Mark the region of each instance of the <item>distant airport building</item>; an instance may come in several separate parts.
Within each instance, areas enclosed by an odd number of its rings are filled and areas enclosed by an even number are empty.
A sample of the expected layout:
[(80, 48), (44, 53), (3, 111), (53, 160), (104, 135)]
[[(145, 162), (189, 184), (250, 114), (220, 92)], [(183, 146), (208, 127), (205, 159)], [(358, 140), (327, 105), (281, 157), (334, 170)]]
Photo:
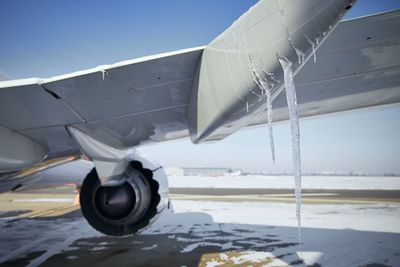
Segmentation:
[(239, 175), (243, 174), (241, 169), (223, 168), (211, 168), (205, 167), (203, 168), (183, 168), (184, 174), (186, 176), (197, 176), (201, 175), (212, 176), (234, 175)]

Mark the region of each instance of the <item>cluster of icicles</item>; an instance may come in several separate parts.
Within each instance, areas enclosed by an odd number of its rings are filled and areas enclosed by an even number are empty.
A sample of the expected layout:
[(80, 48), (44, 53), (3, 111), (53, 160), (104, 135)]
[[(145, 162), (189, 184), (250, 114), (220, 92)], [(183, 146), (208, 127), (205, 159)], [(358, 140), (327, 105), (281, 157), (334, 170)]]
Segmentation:
[[(261, 58), (255, 57), (254, 54), (258, 54), (259, 50), (257, 44), (253, 27), (249, 27), (250, 34), (244, 37), (243, 34), (237, 35), (233, 32), (233, 42), (237, 50), (240, 49), (238, 45), (239, 41), (244, 44), (248, 53), (248, 60), (253, 81), (259, 90), (253, 90), (253, 86), (248, 86), (249, 92), (260, 99), (260, 101), (266, 100), (267, 123), (269, 131), (269, 140), (272, 160), (275, 165), (275, 159), (276, 161), (272, 121), (272, 89), (277, 87), (277, 84), (282, 81), (276, 79), (274, 74), (266, 70)], [(297, 108), (297, 103), (295, 86), (293, 80), (292, 62), (286, 58), (277, 56), (283, 72), (284, 84), (289, 113), (289, 117), (291, 128), (293, 166), (295, 185), (296, 209), (296, 214), (298, 229), (298, 243), (301, 251), (302, 247), (301, 228), (301, 163), (299, 118)], [(286, 25), (284, 10), (279, 6), (282, 23), (286, 33), (286, 38), (290, 47), (294, 50), (297, 56), (298, 66), (305, 63), (306, 54), (296, 47), (290, 35), (290, 31)], [(319, 44), (319, 36), (313, 42), (306, 34), (303, 38), (310, 44), (312, 51), (312, 56), (315, 64), (317, 60), (316, 55), (316, 48)], [(245, 103), (247, 112), (249, 112), (249, 102), (241, 96), (233, 85), (233, 90), (237, 97)], [(249, 20), (247, 25), (252, 25), (251, 17), (244, 17), (243, 20)], [(248, 71), (245, 65), (240, 62), (240, 66), (244, 72)], [(232, 70), (226, 54), (225, 55), (229, 71)], [(240, 32), (243, 32), (243, 27), (239, 21), (238, 26)], [(222, 42), (222, 49), (228, 49), (228, 45)], [(231, 72), (231, 78), (234, 78)], [(322, 36), (326, 35), (325, 31)]]
[[(291, 129), (293, 166), (295, 185), (296, 209), (296, 216), (298, 227), (298, 241), (300, 248), (302, 244), (301, 229), (301, 158), (300, 141), (299, 118), (297, 108), (297, 102), (295, 86), (293, 79), (292, 62), (284, 57), (279, 57), (278, 59), (283, 71), (284, 77), (284, 84), (289, 113), (289, 117)], [(249, 60), (252, 70), (253, 81), (261, 91), (261, 95), (257, 94), (260, 97), (266, 97), (266, 104), (267, 122), (269, 130), (269, 140), (271, 151), (272, 162), (275, 163), (275, 150), (273, 134), (272, 119), (272, 89), (277, 82), (280, 82), (274, 78), (274, 74), (267, 72), (264, 68), (261, 76), (256, 70), (253, 54), (249, 54)], [(316, 55), (315, 53), (316, 47), (319, 43), (318, 39), (314, 42), (307, 36), (304, 37), (311, 46), (314, 63), (316, 63)], [(305, 55), (302, 51), (292, 46), (296, 53), (298, 58), (298, 64), (304, 63)], [(248, 104), (246, 101), (246, 108), (248, 112)], [(250, 91), (255, 94), (257, 92)], [(289, 41), (291, 43), (290, 38)]]

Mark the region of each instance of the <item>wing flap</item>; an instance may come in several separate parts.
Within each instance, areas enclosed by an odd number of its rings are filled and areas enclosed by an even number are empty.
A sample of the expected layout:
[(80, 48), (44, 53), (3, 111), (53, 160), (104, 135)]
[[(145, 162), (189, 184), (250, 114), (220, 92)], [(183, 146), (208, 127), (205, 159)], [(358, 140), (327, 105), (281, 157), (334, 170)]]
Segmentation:
[(9, 129), (16, 131), (38, 128), (48, 127), (58, 125), (63, 125), (83, 122), (81, 118), (64, 103), (50, 93), (45, 91), (43, 87), (37, 83), (38, 80), (34, 79), (12, 84), (12, 86), (4, 88), (0, 88), (0, 125)]

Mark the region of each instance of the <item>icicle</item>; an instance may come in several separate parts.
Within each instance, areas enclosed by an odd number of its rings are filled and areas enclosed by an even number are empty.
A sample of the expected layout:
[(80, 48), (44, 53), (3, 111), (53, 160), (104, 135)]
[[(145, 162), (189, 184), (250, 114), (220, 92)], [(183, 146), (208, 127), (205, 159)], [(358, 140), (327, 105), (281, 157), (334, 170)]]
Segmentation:
[(313, 43), (310, 38), (306, 35), (305, 36), (305, 37), (308, 43), (311, 44), (312, 48), (313, 57), (314, 61), (315, 64), (316, 62), (316, 54), (314, 41)]
[(319, 37), (318, 36), (315, 40), (316, 42), (317, 47), (319, 44)]
[[(275, 163), (275, 151), (273, 134), (272, 117), (272, 99), (271, 90), (272, 86), (270, 86), (267, 79), (263, 80), (254, 69), (253, 72), (254, 81), (259, 88), (264, 92), (267, 98), (267, 121), (269, 129), (269, 136), (271, 152), (271, 155), (272, 159), (274, 165)], [(265, 71), (264, 69), (264, 73), (268, 73)]]
[[(254, 83), (256, 83), (258, 86), (257, 82), (256, 71), (254, 62), (254, 58), (252, 54), (250, 52), (248, 56), (249, 57), (249, 61), (251, 66), (251, 70)], [(258, 87), (261, 92), (261, 96), (258, 97), (262, 98), (263, 92), (262, 88), (259, 85)], [(258, 95), (258, 94), (252, 91), (252, 93), (254, 93)], [(250, 87), (249, 88), (250, 90)]]
[(270, 90), (266, 90), (267, 100), (267, 120), (269, 131), (269, 135), (271, 154), (273, 163), (275, 166), (275, 158), (276, 160), (275, 154), (275, 150), (273, 134), (272, 117), (272, 99), (271, 92)]
[(296, 52), (298, 59), (298, 64), (302, 64), (300, 63), (304, 62), (305, 54), (300, 50), (295, 47), (293, 47)]
[(106, 79), (105, 78), (106, 72), (105, 70), (101, 70), (102, 74), (102, 80)]
[(246, 108), (247, 114), (249, 111), (249, 105), (247, 101), (246, 103)]
[(289, 60), (284, 57), (280, 57), (278, 58), (284, 73), (285, 86), (289, 112), (289, 117), (291, 125), (292, 145), (292, 152), (294, 173), (295, 183), (296, 207), (296, 215), (298, 226), (298, 241), (301, 250), (302, 241), (301, 243), (301, 164), (300, 141), (299, 120), (298, 116), (297, 107), (297, 103), (295, 87), (293, 80), (292, 64)]
[[(253, 59), (253, 56), (250, 52), (248, 56), (251, 68), (252, 78), (253, 76), (253, 82), (257, 85), (258, 85), (257, 80), (255, 66)], [(259, 100), (262, 100), (263, 96), (263, 92), (262, 87), (258, 86), (259, 89), (261, 93), (261, 95), (257, 93), (251, 89), (251, 86), (248, 86), (248, 90), (253, 94), (259, 97)]]
[(279, 1), (277, 1), (278, 6), (280, 10), (282, 25), (284, 28), (286, 33), (286, 37), (288, 41), (290, 46), (294, 49), (297, 55), (298, 59), (298, 64), (301, 64), (303, 61), (304, 63), (305, 54), (300, 50), (296, 48), (292, 39), (290, 35), (290, 31), (286, 24), (285, 18), (285, 14), (283, 9), (280, 5)]

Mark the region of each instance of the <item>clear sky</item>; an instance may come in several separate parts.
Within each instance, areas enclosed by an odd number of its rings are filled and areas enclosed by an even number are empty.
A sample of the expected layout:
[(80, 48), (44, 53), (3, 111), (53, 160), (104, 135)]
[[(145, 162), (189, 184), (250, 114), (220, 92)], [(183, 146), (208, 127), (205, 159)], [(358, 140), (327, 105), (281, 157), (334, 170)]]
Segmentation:
[[(257, 1), (253, 0), (201, 0), (101, 1), (18, 0), (0, 2), (0, 79), (5, 76), (14, 79), (32, 77), (48, 77), (137, 57), (207, 44)], [(389, 107), (346, 113), (318, 118), (301, 120), (301, 145), (304, 170), (331, 171), (400, 172), (400, 106)], [(141, 150), (165, 165), (182, 166), (212, 166), (242, 168), (247, 170), (280, 171), (291, 170), (291, 144), (289, 124), (276, 124), (274, 128), (277, 157), (276, 166), (272, 165), (268, 140), (268, 132), (266, 127), (241, 131), (218, 143), (210, 145), (192, 145), (189, 140), (173, 142), (145, 147)], [(400, 8), (400, 0), (360, 0), (345, 18), (350, 18)]]

